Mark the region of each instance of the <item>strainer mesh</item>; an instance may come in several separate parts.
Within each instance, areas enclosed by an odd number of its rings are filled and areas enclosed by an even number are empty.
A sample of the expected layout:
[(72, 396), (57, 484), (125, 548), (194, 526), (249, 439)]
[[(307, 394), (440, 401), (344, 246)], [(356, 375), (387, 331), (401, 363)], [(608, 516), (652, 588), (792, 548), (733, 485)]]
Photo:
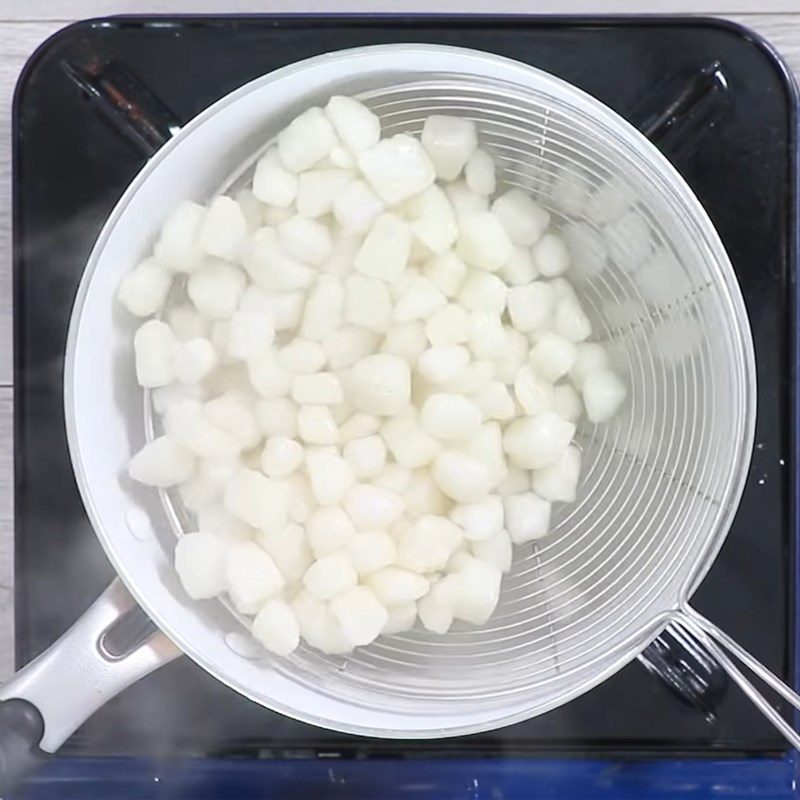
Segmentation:
[[(454, 713), (465, 704), (487, 707), (498, 718), (524, 695), (532, 709), (549, 707), (572, 696), (606, 667), (611, 655), (631, 646), (641, 649), (685, 591), (692, 590), (715, 554), (749, 454), (741, 452), (752, 428), (751, 347), (746, 316), (730, 266), (707, 220), (683, 185), (652, 166), (650, 147), (635, 136), (625, 136), (545, 90), (445, 76), (363, 91), (360, 96), (382, 119), (384, 135), (402, 132), (419, 133), (429, 114), (450, 114), (475, 120), (481, 143), (500, 163), (500, 187), (524, 187), (551, 213), (554, 226), (568, 239), (575, 263), (569, 277), (593, 323), (593, 336), (609, 348), (617, 370), (629, 384), (629, 399), (617, 419), (599, 427), (583, 421), (576, 436), (584, 464), (577, 502), (555, 507), (553, 535), (537, 544), (516, 547), (512, 572), (505, 578), (500, 604), (486, 626), (460, 626), (443, 637), (419, 631), (384, 638), (347, 656), (325, 656), (303, 645), (291, 658), (271, 661), (271, 667), (321, 693), (399, 714)], [(177, 525), (186, 516), (171, 507)], [(234, 184), (250, 173), (251, 162)]]

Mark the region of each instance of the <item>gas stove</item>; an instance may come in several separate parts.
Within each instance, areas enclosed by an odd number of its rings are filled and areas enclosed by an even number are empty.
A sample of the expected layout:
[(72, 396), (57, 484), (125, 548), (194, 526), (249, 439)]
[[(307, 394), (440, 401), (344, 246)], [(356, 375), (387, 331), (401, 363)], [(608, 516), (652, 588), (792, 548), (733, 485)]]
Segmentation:
[[(331, 50), (387, 42), (431, 42), (487, 50), (534, 65), (578, 85), (635, 123), (666, 151), (704, 205), (729, 252), (747, 303), (756, 347), (759, 401), (755, 451), (744, 498), (725, 546), (693, 602), (784, 680), (794, 680), (795, 514), (794, 455), (797, 202), (797, 100), (794, 84), (777, 56), (750, 32), (719, 21), (619, 18), (307, 16), (116, 18), (79, 23), (55, 35), (34, 54), (20, 78), (14, 109), (16, 568), (16, 655), (19, 666), (37, 655), (84, 611), (114, 575), (88, 522), (72, 475), (62, 412), (62, 360), (72, 300), (92, 244), (113, 205), (144, 162), (178, 126), (230, 91), (274, 68)], [(643, 656), (589, 693), (552, 713), (499, 731), (438, 742), (370, 740), (313, 728), (255, 706), (184, 658), (141, 681), (97, 712), (66, 744), (61, 754), (20, 792), (19, 797), (63, 797), (65, 779), (72, 797), (362, 796), (579, 797), (670, 796), (691, 786), (703, 795), (724, 787), (728, 796), (791, 797), (795, 765), (782, 738), (701, 650), (667, 632)]]

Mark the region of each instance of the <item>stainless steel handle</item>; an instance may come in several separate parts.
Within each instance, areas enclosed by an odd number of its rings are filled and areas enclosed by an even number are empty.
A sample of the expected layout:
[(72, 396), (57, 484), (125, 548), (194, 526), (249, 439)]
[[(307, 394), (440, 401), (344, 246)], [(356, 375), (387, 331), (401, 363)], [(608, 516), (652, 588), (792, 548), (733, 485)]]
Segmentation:
[(133, 614), (143, 614), (120, 580), (116, 579), (74, 625), (47, 650), (0, 686), (0, 701), (23, 700), (37, 709), (43, 721), (43, 730), (39, 746), (45, 753), (52, 753), (96, 710), (117, 693), (152, 671), (177, 657), (181, 652), (164, 634), (154, 628), (144, 630), (138, 625), (141, 635), (128, 643), (128, 650), (117, 646), (126, 637), (113, 636), (114, 628)]
[(800, 734), (783, 718), (739, 667), (734, 658), (796, 709), (800, 711), (800, 696), (723, 631), (689, 605), (685, 604), (672, 616), (672, 622), (679, 625), (697, 637), (715, 657), (719, 663), (769, 721), (774, 725), (794, 748), (800, 751)]

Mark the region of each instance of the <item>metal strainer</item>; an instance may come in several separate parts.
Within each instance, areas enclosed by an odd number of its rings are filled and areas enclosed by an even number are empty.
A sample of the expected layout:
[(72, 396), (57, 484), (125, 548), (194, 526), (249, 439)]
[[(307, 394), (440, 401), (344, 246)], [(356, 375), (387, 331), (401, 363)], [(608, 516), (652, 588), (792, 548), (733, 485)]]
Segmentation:
[[(90, 258), (73, 312), (65, 374), (65, 404), (71, 454), (81, 493), (99, 538), (132, 595), (173, 642), (217, 678), (257, 702), (298, 719), (347, 732), (392, 737), (440, 737), (491, 729), (538, 715), (589, 690), (636, 656), (671, 622), (697, 636), (796, 748), (800, 739), (725, 653), (730, 652), (797, 708), (800, 698), (688, 605), (688, 599), (709, 568), (727, 534), (743, 488), (753, 441), (756, 401), (754, 352), (745, 308), (730, 262), (706, 213), (677, 172), (643, 136), (597, 100), (539, 70), (486, 53), (437, 46), (393, 45), (344, 51), (312, 59), (256, 80), (215, 104), (186, 127), (149, 162), (115, 208)], [(615, 422), (597, 427), (584, 422), (577, 433), (584, 465), (577, 501), (556, 512), (553, 535), (535, 545), (519, 547), (494, 617), (483, 627), (457, 629), (444, 636), (415, 631), (382, 639), (347, 656), (325, 656), (305, 646), (288, 658), (274, 658), (242, 644), (240, 624), (220, 602), (189, 603), (170, 566), (174, 535), (163, 506), (153, 495), (119, 478), (143, 439), (141, 396), (134, 385), (129, 330), (113, 316), (113, 296), (122, 274), (148, 249), (158, 224), (182, 198), (203, 199), (242, 180), (267, 141), (297, 112), (336, 93), (359, 96), (381, 117), (384, 133), (417, 132), (431, 113), (455, 114), (476, 121), (482, 145), (502, 164), (501, 183), (530, 190), (547, 209), (571, 245), (575, 266), (570, 276), (594, 326), (629, 385), (629, 399)], [(140, 654), (164, 644), (157, 636), (111, 665), (94, 641), (109, 625), (107, 613), (93, 630), (69, 633), (53, 650), (83, 652), (85, 677), (117, 691), (154, 666)], [(55, 749), (72, 729), (46, 723), (51, 706), (38, 661), (0, 689), (0, 698), (21, 697), (39, 707), (45, 720), (44, 749)], [(107, 610), (111, 594), (97, 602)]]

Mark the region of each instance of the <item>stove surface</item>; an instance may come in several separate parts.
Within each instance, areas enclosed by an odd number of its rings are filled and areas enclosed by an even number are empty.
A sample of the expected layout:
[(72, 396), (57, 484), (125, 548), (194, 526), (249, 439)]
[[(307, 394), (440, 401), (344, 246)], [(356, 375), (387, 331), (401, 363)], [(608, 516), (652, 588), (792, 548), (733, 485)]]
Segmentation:
[[(688, 147), (677, 166), (704, 204), (729, 252), (744, 293), (755, 338), (759, 399), (756, 448), (744, 498), (726, 545), (695, 597), (695, 605), (785, 680), (791, 675), (794, 529), (792, 421), (794, 366), (790, 340), (794, 328), (795, 98), (787, 78), (773, 56), (741, 30), (720, 22), (618, 19), (561, 21), (534, 18), (288, 17), (113, 19), (75, 25), (44, 44), (22, 75), (16, 98), (14, 131), (16, 472), (16, 619), (18, 663), (29, 661), (67, 628), (109, 582), (113, 573), (87, 521), (71, 472), (62, 411), (63, 352), (71, 304), (87, 255), (106, 216), (145, 159), (95, 108), (64, 71), (64, 60), (115, 61), (128, 67), (184, 122), (226, 93), (271, 69), (330, 50), (393, 41), (435, 42), (488, 50), (541, 67), (573, 83), (628, 117), (668, 79), (719, 60), (729, 81), (731, 106), (701, 141)], [(435, 752), (430, 743), (362, 739), (316, 729), (259, 708), (212, 679), (188, 659), (181, 659), (140, 682), (106, 705), (67, 742), (66, 752), (85, 755), (399, 756)], [(563, 752), (601, 757), (612, 753), (665, 754), (684, 751), (718, 755), (784, 751), (784, 742), (735, 686), (724, 695), (714, 722), (685, 707), (635, 661), (590, 693), (542, 717), (500, 731), (435, 743), (436, 755), (526, 755)]]

